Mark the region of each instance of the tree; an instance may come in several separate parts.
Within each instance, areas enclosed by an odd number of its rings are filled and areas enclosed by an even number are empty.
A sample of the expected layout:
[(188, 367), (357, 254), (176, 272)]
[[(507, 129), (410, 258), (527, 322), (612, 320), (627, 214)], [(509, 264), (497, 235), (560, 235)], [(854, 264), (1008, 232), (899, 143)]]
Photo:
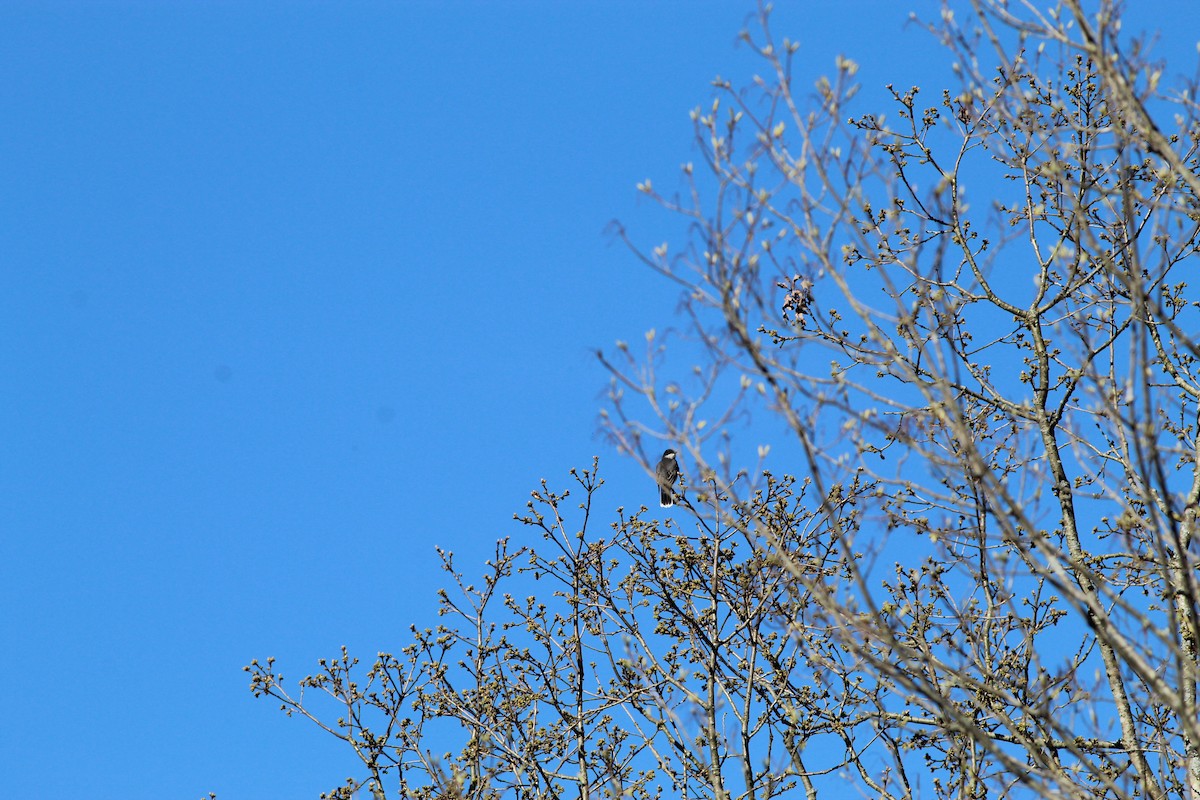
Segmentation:
[[(521, 521), (542, 533), (543, 544), (519, 548), (502, 541), (480, 585), (471, 586), (444, 553), (454, 590), (441, 595), (444, 622), (360, 675), (349, 653), (302, 681), (345, 706), (337, 723), (325, 721), (289, 690), (271, 662), (251, 664), (253, 692), (273, 697), (353, 745), (377, 791), (401, 797), (812, 797), (856, 791), (879, 797), (1200, 797), (1200, 716), (1197, 705), (1197, 553), (1192, 541), (1200, 499), (1199, 305), (1187, 291), (1200, 228), (1196, 84), (1162, 85), (1165, 69), (1121, 29), (1121, 8), (1105, 0), (1089, 13), (1073, 0), (1043, 10), (998, 0), (971, 0), (926, 26), (951, 55), (958, 83), (925, 105), (917, 88), (893, 91), (893, 115), (850, 115), (856, 65), (843, 59), (810, 99), (794, 83), (794, 42), (774, 39), (766, 7), (746, 41), (764, 61), (764, 76), (745, 91), (718, 79), (716, 103), (692, 116), (704, 163), (685, 166), (682, 197), (660, 195), (648, 180), (639, 187), (690, 224), (688, 247), (644, 250), (620, 231), (646, 264), (679, 284), (685, 303), (679, 329), (601, 357), (614, 377), (605, 428), (621, 449), (651, 469), (664, 440), (684, 454), (682, 525), (622, 510), (602, 536), (592, 532), (598, 467), (575, 474), (572, 499), (542, 484)], [(688, 378), (671, 364), (681, 356), (696, 362)]]

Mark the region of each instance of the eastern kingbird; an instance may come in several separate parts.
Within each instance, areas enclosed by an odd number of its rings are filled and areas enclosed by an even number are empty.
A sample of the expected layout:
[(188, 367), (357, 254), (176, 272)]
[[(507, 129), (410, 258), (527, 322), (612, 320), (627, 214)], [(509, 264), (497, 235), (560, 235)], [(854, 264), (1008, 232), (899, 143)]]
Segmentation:
[(656, 468), (656, 477), (660, 492), (660, 506), (666, 508), (674, 505), (674, 498), (673, 485), (679, 474), (679, 466), (676, 458), (677, 454), (674, 449), (667, 449), (664, 453)]

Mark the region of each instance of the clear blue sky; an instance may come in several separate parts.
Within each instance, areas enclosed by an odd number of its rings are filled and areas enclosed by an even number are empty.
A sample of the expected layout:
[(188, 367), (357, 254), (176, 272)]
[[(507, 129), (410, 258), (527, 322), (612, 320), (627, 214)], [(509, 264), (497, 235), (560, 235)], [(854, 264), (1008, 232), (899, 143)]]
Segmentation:
[[(511, 519), (541, 477), (563, 486), (567, 471), (601, 455), (606, 509), (654, 502), (653, 483), (595, 436), (606, 378), (590, 351), (671, 323), (675, 294), (602, 233), (618, 217), (649, 245), (678, 231), (633, 189), (641, 178), (671, 188), (680, 163), (695, 158), (687, 110), (710, 99), (713, 75), (748, 82), (753, 62), (736, 40), (751, 2), (465, 2), (6, 2), (0, 7), (0, 397), (0, 642), (7, 666), (0, 697), (0, 790), (12, 798), (198, 798), (212, 790), (223, 800), (314, 797), (356, 770), (339, 743), (249, 694), (243, 664), (272, 655), (295, 680), (344, 643), (364, 657), (402, 644), (409, 623), (433, 624), (437, 544), (452, 550), (470, 573), (502, 535), (527, 536)], [(887, 80), (904, 86), (936, 75), (945, 58), (925, 35), (902, 24), (912, 8), (934, 13), (933, 1), (792, 4), (777, 15), (776, 32), (800, 39), (804, 74), (827, 73), (837, 52), (859, 59), (871, 98)], [(1193, 25), (1182, 1), (1160, 25)]]

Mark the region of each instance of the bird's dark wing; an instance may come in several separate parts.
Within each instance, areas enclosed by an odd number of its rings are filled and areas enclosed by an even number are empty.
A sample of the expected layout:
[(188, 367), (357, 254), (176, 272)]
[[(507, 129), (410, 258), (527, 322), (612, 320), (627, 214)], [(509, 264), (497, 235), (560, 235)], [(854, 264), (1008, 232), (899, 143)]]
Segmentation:
[(675, 458), (664, 458), (656, 466), (656, 476), (660, 491), (660, 506), (665, 508), (674, 505), (674, 498), (673, 485), (679, 475), (679, 468)]

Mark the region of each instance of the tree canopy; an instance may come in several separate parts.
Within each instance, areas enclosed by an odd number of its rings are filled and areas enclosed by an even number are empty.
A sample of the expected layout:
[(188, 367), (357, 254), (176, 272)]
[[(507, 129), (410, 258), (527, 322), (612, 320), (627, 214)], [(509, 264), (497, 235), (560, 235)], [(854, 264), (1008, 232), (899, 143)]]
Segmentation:
[(674, 329), (600, 355), (613, 378), (602, 426), (620, 450), (652, 471), (664, 446), (681, 452), (680, 504), (664, 522), (644, 507), (608, 515), (597, 463), (574, 474), (568, 490), (542, 484), (519, 519), (539, 536), (529, 544), (502, 541), (480, 580), (469, 579), (446, 551), (440, 626), (412, 629), (410, 642), (364, 666), (346, 650), (300, 683), (338, 705), (331, 717), (287, 684), (271, 660), (251, 663), (252, 688), (344, 740), (361, 757), (364, 771), (330, 796), (370, 790), (383, 797), (769, 798), (774, 796), (1200, 798), (1200, 710), (1197, 705), (1198, 554), (1192, 541), (1200, 499), (1199, 304), (1188, 287), (1200, 238), (1197, 87), (1150, 60), (1148, 47), (1122, 30), (1119, 4), (1064, 1), (1044, 8), (995, 0), (948, 3), (927, 30), (944, 48), (958, 82), (934, 92), (891, 86), (891, 106), (865, 113), (855, 101), (855, 64), (846, 58), (812, 90), (796, 77), (797, 44), (774, 35), (766, 6), (744, 38), (762, 60), (762, 76), (746, 88), (718, 79), (716, 101), (692, 113), (701, 161), (685, 166), (678, 194), (638, 186), (689, 225), (686, 242), (646, 247), (618, 229), (640, 259), (676, 284), (683, 301)]

